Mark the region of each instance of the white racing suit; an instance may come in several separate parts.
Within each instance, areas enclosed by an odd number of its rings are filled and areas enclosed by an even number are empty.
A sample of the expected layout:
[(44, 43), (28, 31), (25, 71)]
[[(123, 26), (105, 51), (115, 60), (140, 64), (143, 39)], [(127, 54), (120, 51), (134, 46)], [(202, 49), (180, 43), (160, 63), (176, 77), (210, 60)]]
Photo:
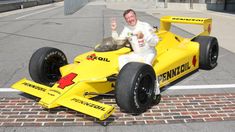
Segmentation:
[[(138, 20), (136, 25), (134, 27), (130, 26), (125, 26), (121, 34), (118, 37), (118, 33), (115, 31), (112, 32), (112, 37), (117, 40), (118, 39), (123, 39), (128, 38), (130, 42), (133, 49), (133, 52), (130, 53), (125, 55), (121, 55), (118, 59), (119, 66), (119, 70), (121, 70), (122, 67), (129, 62), (142, 62), (147, 64), (152, 65), (154, 59), (156, 55), (156, 52), (155, 47), (159, 40), (158, 36), (154, 33), (154, 30), (148, 23), (142, 22)], [(143, 39), (138, 39), (136, 35), (134, 35), (141, 31), (144, 35)], [(156, 95), (160, 93), (159, 89), (159, 85), (157, 79), (156, 82), (155, 86), (157, 87), (155, 93)]]

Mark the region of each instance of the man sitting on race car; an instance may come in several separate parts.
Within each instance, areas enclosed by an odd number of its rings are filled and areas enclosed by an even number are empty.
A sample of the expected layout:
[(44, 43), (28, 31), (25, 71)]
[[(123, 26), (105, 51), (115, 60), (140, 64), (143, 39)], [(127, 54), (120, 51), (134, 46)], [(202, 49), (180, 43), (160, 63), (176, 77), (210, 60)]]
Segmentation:
[(129, 62), (134, 62), (132, 61), (138, 62), (142, 62), (147, 64), (152, 65), (153, 61), (155, 57), (156, 53), (155, 47), (159, 40), (157, 35), (154, 32), (154, 30), (148, 23), (137, 20), (136, 14), (134, 10), (130, 9), (129, 9), (125, 11), (124, 10), (123, 16), (125, 20), (128, 25), (124, 27), (124, 28), (120, 35), (119, 36), (116, 30), (117, 26), (116, 20), (114, 19), (112, 20), (111, 25), (112, 32), (112, 36), (114, 40), (122, 39), (126, 39), (127, 38), (131, 44), (131, 46), (133, 50), (133, 52), (129, 54), (120, 56), (118, 61), (119, 63), (119, 69), (121, 70), (122, 67)]
[[(122, 55), (118, 58), (119, 68), (120, 71), (122, 67), (129, 62), (142, 62), (147, 64), (152, 65), (154, 59), (156, 55), (156, 51), (155, 47), (159, 40), (158, 36), (154, 33), (154, 29), (148, 23), (137, 20), (136, 14), (134, 10), (130, 9), (124, 11), (123, 16), (125, 20), (128, 25), (124, 27), (124, 28), (120, 35), (119, 36), (116, 30), (117, 26), (116, 20), (114, 18), (111, 22), (112, 36), (114, 40), (122, 39), (126, 39), (127, 38), (131, 44), (131, 46), (133, 50), (133, 52), (125, 55)], [(160, 93), (159, 84), (156, 78), (155, 85), (155, 95), (161, 94)]]

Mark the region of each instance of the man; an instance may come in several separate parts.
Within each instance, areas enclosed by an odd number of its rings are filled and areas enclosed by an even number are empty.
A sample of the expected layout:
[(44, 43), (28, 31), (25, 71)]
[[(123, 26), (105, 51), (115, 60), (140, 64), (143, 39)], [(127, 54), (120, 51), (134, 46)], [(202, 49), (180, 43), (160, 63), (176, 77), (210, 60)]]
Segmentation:
[[(119, 36), (116, 30), (117, 26), (116, 19), (112, 20), (111, 24), (112, 34), (113, 39), (117, 40), (120, 39), (125, 39), (127, 38), (130, 42), (133, 49), (133, 52), (125, 55), (123, 55), (118, 58), (119, 67), (120, 71), (122, 67), (129, 62), (137, 61), (138, 62), (142, 62), (147, 64), (152, 65), (154, 59), (156, 55), (156, 51), (155, 47), (159, 40), (157, 36), (154, 32), (154, 30), (148, 23), (137, 20), (136, 14), (134, 10), (130, 9), (124, 11), (123, 16), (125, 20), (128, 25), (124, 27), (124, 28), (120, 35)], [(155, 82), (155, 95), (159, 95), (160, 93), (159, 84), (157, 80)]]
[(155, 47), (158, 42), (158, 38), (154, 32), (154, 30), (148, 23), (137, 20), (136, 14), (134, 10), (130, 9), (124, 11), (123, 16), (125, 19), (127, 24), (124, 28), (120, 35), (116, 32), (117, 25), (116, 20), (112, 20), (111, 25), (112, 33), (112, 37), (116, 40), (121, 39), (125, 39), (127, 38), (130, 42), (133, 49), (133, 52), (129, 54), (120, 56), (119, 59), (119, 69), (121, 70), (122, 67), (129, 62), (135, 61), (140, 62), (146, 63), (147, 64), (152, 65), (155, 55), (156, 57), (156, 52)]

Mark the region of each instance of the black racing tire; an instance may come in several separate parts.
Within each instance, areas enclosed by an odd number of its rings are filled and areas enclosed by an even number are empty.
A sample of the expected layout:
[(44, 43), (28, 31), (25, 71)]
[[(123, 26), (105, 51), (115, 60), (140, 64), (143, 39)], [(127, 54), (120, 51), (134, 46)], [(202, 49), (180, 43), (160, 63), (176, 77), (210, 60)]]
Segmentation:
[(199, 54), (200, 52), (199, 59), (199, 68), (209, 70), (215, 68), (217, 66), (217, 62), (219, 51), (219, 47), (217, 39), (215, 37), (207, 36), (199, 36), (195, 38), (194, 37), (193, 41), (198, 42), (200, 45), (200, 50)]
[(160, 103), (161, 99), (161, 94), (157, 94), (159, 95), (155, 95), (154, 99), (153, 97), (153, 103), (152, 101), (153, 105), (156, 105)]
[(117, 82), (116, 80), (115, 97), (118, 106), (126, 112), (136, 114), (142, 113), (148, 109), (152, 104), (154, 95), (154, 88), (156, 76), (152, 66), (151, 66), (147, 64), (136, 62), (132, 62), (128, 63), (123, 67), (118, 75)]
[(67, 59), (64, 53), (60, 50), (55, 48), (48, 47), (44, 47), (39, 49), (32, 55), (32, 56), (29, 63), (29, 72), (32, 79), (34, 81), (38, 83), (43, 84), (49, 86), (51, 86), (60, 79), (61, 75), (59, 68), (63, 66), (68, 64)]

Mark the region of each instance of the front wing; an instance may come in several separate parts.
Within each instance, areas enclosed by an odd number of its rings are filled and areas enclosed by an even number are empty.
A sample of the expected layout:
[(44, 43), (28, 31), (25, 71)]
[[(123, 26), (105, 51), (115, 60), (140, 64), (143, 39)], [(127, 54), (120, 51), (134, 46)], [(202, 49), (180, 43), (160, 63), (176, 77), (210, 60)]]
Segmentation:
[(103, 120), (110, 116), (114, 111), (114, 108), (115, 107), (104, 104), (103, 104), (99, 102), (88, 99), (82, 97), (76, 96), (72, 96), (65, 99), (59, 101), (59, 105), (60, 103), (61, 105), (69, 108), (80, 112), (97, 118), (101, 120)]
[[(72, 95), (67, 95), (67, 91), (56, 96), (51, 96), (51, 92), (56, 87), (50, 87), (30, 81), (25, 78), (21, 80), (12, 85), (12, 87), (21, 91), (37, 97), (41, 98), (39, 104), (46, 108), (52, 108), (60, 106), (68, 107), (69, 108), (82, 113), (98, 118), (99, 120), (103, 120), (109, 117), (114, 111), (114, 107), (109, 105), (104, 104), (99, 102), (88, 99), (81, 96), (75, 95), (75, 93)], [(69, 88), (68, 91), (70, 90)]]

